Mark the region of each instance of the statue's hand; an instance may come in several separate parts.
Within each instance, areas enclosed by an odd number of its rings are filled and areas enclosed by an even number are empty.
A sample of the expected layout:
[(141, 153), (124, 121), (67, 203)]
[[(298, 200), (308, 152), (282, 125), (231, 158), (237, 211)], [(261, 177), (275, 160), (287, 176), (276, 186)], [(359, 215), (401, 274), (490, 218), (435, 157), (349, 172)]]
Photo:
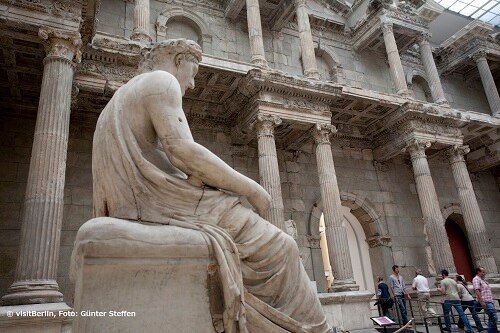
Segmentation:
[(267, 191), (259, 185), (255, 191), (250, 195), (247, 198), (250, 204), (256, 209), (260, 216), (263, 216), (266, 211), (270, 208), (271, 201), (271, 197)]

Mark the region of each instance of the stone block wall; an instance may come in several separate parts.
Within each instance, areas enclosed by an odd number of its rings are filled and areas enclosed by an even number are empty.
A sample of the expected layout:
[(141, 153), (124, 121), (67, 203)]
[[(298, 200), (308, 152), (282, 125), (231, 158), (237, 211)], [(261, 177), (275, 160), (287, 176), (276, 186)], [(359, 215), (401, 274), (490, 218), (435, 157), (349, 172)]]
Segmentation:
[[(406, 158), (400, 157), (385, 163), (374, 162), (371, 150), (342, 147), (333, 137), (332, 151), (339, 184), (340, 192), (362, 197), (380, 218), (377, 226), (381, 235), (391, 235), (392, 245), (389, 251), (369, 250), (374, 274), (389, 275), (391, 264), (396, 263), (403, 267), (403, 274), (411, 282), (414, 267), (427, 268), (424, 244), (423, 223), (412, 171)], [(22, 209), (35, 121), (3, 116), (0, 122), (0, 223), (0, 296), (4, 294), (12, 282), (18, 250)], [(70, 128), (66, 176), (65, 199), (58, 273), (58, 282), (68, 304), (72, 304), (74, 287), (69, 280), (70, 257), (76, 232), (81, 225), (92, 217), (92, 191), (91, 154), (93, 126), (80, 124), (73, 119)], [(306, 146), (304, 151), (294, 152), (278, 149), (279, 165), (286, 219), (294, 219), (298, 230), (298, 243), (301, 249), (308, 274), (312, 279), (313, 271), (306, 237), (310, 232), (309, 222), (314, 205), (320, 201), (320, 196), (315, 155), (311, 146)], [(258, 156), (255, 143), (251, 142), (250, 146), (236, 146), (231, 144), (229, 127), (219, 124), (206, 124), (202, 126), (192, 123), (194, 139), (205, 146), (238, 171), (258, 181)], [(500, 209), (498, 205), (500, 198), (500, 190), (491, 172), (483, 172), (473, 175), (473, 183), (487, 229), (495, 258), (500, 267)], [(429, 164), (442, 207), (459, 202), (449, 164), (445, 161), (432, 159)]]

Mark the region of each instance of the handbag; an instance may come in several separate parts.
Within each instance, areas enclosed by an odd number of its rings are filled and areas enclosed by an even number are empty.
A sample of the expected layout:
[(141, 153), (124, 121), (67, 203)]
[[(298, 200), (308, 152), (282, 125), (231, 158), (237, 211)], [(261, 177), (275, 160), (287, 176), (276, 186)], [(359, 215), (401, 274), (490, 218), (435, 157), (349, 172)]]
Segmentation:
[(473, 307), (476, 313), (480, 313), (483, 309), (483, 308), (479, 301), (477, 301), (477, 300), (464, 283), (460, 282), (462, 284), (472, 297), (474, 297), (473, 303)]

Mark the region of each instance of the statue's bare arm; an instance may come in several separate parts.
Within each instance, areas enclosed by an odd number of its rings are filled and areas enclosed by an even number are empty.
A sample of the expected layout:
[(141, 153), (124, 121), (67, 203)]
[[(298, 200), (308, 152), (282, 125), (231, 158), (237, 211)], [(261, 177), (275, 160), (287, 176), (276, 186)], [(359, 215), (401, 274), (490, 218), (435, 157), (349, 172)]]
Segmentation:
[(234, 170), (209, 150), (194, 141), (182, 107), (182, 96), (180, 87), (176, 79), (169, 73), (157, 71), (150, 74), (138, 95), (139, 98), (144, 98), (144, 103), (142, 103), (149, 115), (155, 130), (165, 151), (174, 165), (189, 176), (194, 177), (211, 186), (233, 192), (247, 197), (249, 201), (261, 214), (269, 208), (271, 198), (267, 192), (256, 182)]

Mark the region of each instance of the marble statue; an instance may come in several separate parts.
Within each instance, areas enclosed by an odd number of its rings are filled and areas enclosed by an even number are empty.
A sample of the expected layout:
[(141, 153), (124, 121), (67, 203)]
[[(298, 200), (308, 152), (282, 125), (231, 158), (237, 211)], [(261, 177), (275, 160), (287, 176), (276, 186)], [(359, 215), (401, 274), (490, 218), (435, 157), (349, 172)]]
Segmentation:
[[(182, 98), (187, 89), (192, 89), (202, 55), (201, 48), (194, 42), (182, 39), (159, 42), (144, 57), (139, 66), (139, 74), (118, 89), (99, 117), (93, 141), (93, 162), (94, 207), (96, 217), (111, 217), (152, 225), (170, 225), (199, 230), (210, 237), (220, 271), (224, 305), (224, 332), (327, 332), (331, 330), (322, 311), (321, 305), (300, 261), (297, 245), (291, 237), (260, 217), (270, 206), (270, 195), (256, 182), (234, 170), (210, 151), (194, 141), (182, 107)], [(240, 203), (239, 196), (245, 196), (257, 213)]]

